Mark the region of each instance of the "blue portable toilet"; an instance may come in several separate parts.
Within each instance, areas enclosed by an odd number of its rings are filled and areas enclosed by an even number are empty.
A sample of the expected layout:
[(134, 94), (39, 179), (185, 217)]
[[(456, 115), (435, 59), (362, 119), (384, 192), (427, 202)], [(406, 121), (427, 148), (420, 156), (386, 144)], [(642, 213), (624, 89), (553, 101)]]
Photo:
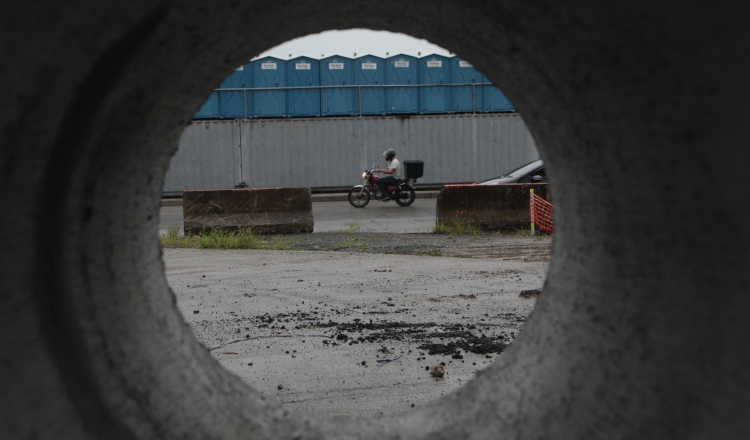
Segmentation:
[(244, 65), (239, 67), (226, 78), (219, 86), (218, 96), (219, 104), (219, 118), (242, 118), (246, 117), (246, 98), (244, 90), (229, 90), (225, 91), (221, 89), (242, 89), (248, 87), (247, 83), (246, 66)]
[(253, 118), (253, 92), (250, 90), (253, 86), (253, 66), (252, 62), (248, 62), (244, 65), (245, 79), (245, 86), (244, 94), (243, 98), (245, 103), (245, 118)]
[(479, 85), (485, 81), (484, 75), (480, 72), (470, 63), (458, 57), (453, 57), (451, 61), (452, 69), (452, 110), (455, 113), (470, 113), (482, 111), (483, 86)]
[(252, 104), (253, 116), (257, 118), (274, 117), (285, 117), (287, 112), (286, 89), (274, 90), (273, 89), (286, 87), (286, 61), (273, 57), (263, 57), (252, 62), (252, 83), (254, 89), (266, 89), (264, 90), (253, 90), (252, 95)]
[[(452, 100), (451, 85), (452, 71), (451, 58), (442, 55), (432, 54), (419, 59), (419, 114), (443, 114), (452, 112)], [(435, 84), (436, 86), (425, 86), (430, 84)]]
[(386, 87), (386, 114), (410, 114), (419, 112), (419, 91), (418, 62), (417, 58), (407, 55), (402, 54), (386, 58), (386, 86), (403, 85), (403, 87)]
[[(497, 86), (493, 85), (483, 86), (482, 111), (486, 113), (505, 112), (515, 112), (515, 107)], [(492, 82), (484, 75), (484, 83), (488, 83)]]
[(291, 117), (314, 116), (320, 116), (320, 76), (319, 61), (308, 57), (298, 57), (287, 61), (287, 87), (293, 87), (287, 90), (287, 116)]
[(214, 119), (219, 117), (219, 113), (218, 92), (212, 91), (205, 103), (201, 106), (197, 112), (193, 117), (195, 119)]
[(320, 84), (325, 87), (342, 86), (348, 87), (322, 88), (321, 91), (320, 111), (322, 116), (345, 115), (354, 115), (358, 113), (355, 107), (356, 101), (355, 102), (354, 73), (354, 63), (352, 59), (339, 56), (332, 56), (320, 60)]
[(386, 84), (385, 75), (385, 60), (376, 56), (367, 55), (354, 59), (354, 84), (358, 86), (355, 92), (355, 100), (357, 113), (364, 115), (386, 115), (385, 91), (382, 86)]

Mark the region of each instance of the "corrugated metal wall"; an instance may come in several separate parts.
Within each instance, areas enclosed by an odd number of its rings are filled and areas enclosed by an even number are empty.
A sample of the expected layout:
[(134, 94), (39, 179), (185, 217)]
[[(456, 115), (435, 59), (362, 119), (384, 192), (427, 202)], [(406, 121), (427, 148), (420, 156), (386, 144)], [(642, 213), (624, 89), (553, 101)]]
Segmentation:
[(234, 188), (236, 184), (242, 180), (240, 172), (240, 121), (213, 121), (195, 121), (188, 126), (181, 136), (178, 151), (172, 159), (166, 179), (164, 188), (164, 192), (180, 192), (184, 190), (203, 189), (223, 189)]
[(396, 149), (398, 159), (422, 159), (425, 163), (425, 175), (418, 183), (447, 183), (472, 182), (491, 177), (538, 158), (535, 144), (520, 116), (516, 114), (485, 114), (481, 115), (445, 115), (433, 116), (302, 119), (211, 121), (196, 121), (187, 127), (181, 138), (179, 150), (173, 159), (163, 188), (167, 194), (192, 189), (232, 188), (243, 180), (251, 187), (342, 187), (360, 183), (362, 171), (376, 162), (381, 166), (386, 166), (382, 152), (388, 148)]

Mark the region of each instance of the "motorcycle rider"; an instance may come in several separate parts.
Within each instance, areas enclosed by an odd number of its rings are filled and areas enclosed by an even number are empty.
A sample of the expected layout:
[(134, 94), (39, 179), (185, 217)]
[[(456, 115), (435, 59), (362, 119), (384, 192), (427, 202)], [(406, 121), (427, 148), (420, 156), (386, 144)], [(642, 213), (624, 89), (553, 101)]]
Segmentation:
[(400, 162), (395, 158), (396, 154), (395, 149), (388, 149), (383, 154), (387, 162), (389, 162), (388, 168), (384, 169), (380, 168), (373, 171), (380, 172), (389, 175), (378, 179), (377, 183), (383, 197), (381, 201), (385, 202), (390, 200), (390, 196), (386, 190), (386, 186), (398, 184), (401, 178), (401, 171)]

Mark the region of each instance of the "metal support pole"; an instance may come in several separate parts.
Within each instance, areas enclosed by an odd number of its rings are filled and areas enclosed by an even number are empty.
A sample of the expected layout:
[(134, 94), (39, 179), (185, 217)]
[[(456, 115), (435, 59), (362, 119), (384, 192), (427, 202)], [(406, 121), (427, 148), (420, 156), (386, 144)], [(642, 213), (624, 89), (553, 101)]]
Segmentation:
[(247, 114), (247, 89), (243, 88), (243, 101), (244, 111), (243, 109), (244, 114), (244, 118), (247, 119), (248, 115)]
[(472, 82), (472, 98), (473, 114), (476, 114), (476, 101), (475, 84), (476, 83)]
[(244, 179), (243, 161), (242, 140), (242, 120), (237, 120), (238, 128), (239, 146), (238, 144), (239, 153), (238, 151), (239, 159), (239, 182), (234, 186), (237, 188), (244, 188), (248, 186)]

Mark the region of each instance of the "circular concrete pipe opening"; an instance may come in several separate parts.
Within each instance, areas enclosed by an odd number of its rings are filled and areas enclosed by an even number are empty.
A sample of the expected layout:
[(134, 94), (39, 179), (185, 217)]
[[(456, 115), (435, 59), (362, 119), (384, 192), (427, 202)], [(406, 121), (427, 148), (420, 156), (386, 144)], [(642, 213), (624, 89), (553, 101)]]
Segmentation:
[[(748, 98), (748, 91), (727, 86), (749, 74), (738, 62), (748, 45), (742, 20), (705, 20), (706, 10), (686, 7), (677, 12), (650, 5), (561, 5), (371, 2), (259, 5), (248, 2), (193, 2), (133, 5), (106, 11), (91, 1), (88, 16), (60, 11), (55, 46), (63, 53), (72, 42), (87, 42), (90, 50), (60, 62), (65, 65), (54, 96), (65, 103), (63, 117), (48, 122), (55, 135), (36, 157), (23, 156), (44, 186), (16, 172), (12, 161), (5, 162), (12, 189), (26, 183), (38, 205), (18, 208), (34, 219), (35, 253), (20, 252), (11, 263), (23, 269), (9, 275), (21, 312), (34, 311), (27, 325), (44, 343), (32, 345), (42, 359), (30, 370), (13, 376), (10, 395), (21, 395), (25, 385), (44, 418), (44, 437), (156, 438), (588, 438), (741, 437), (750, 431), (744, 412), (749, 405), (748, 352), (741, 343), (750, 335), (742, 313), (748, 312), (748, 233), (738, 228), (733, 238), (703, 235), (720, 218), (732, 228), (750, 213), (746, 205), (729, 209), (726, 196), (695, 176), (739, 175), (750, 154), (732, 148), (747, 137), (739, 117), (721, 110)], [(219, 367), (191, 335), (175, 307), (165, 279), (155, 235), (161, 182), (179, 133), (210, 87), (242, 60), (290, 38), (335, 28), (345, 21), (351, 26), (393, 30), (424, 38), (452, 50), (507, 86), (508, 96), (524, 114), (551, 172), (557, 214), (555, 251), (543, 297), (515, 346), (473, 382), (433, 405), (396, 417), (371, 420), (321, 420), (286, 412)], [(29, 436), (39, 419), (33, 413), (3, 408), (4, 431)], [(710, 36), (723, 46), (719, 55), (705, 39)], [(712, 112), (710, 118), (693, 111), (700, 106)], [(695, 56), (716, 61), (694, 66)], [(707, 23), (700, 33), (685, 24)], [(723, 302), (705, 294), (706, 290), (723, 295)], [(48, 365), (52, 375), (34, 375)], [(31, 291), (26, 275), (37, 278)], [(99, 31), (96, 39), (80, 29)], [(662, 218), (674, 219), (665, 229)]]
[[(354, 209), (347, 203), (313, 203), (316, 234), (274, 237), (287, 248), (357, 252), (358, 256), (326, 252), (281, 253), (163, 249), (166, 273), (180, 309), (198, 340), (210, 349), (213, 358), (265, 396), (284, 402), (284, 408), (320, 415), (362, 417), (395, 414), (435, 401), (473, 379), (476, 372), (485, 369), (514, 341), (536, 300), (518, 296), (541, 288), (546, 277), (552, 238), (511, 237), (511, 231), (482, 235), (424, 234), (436, 225), (436, 200), (419, 200), (407, 209), (374, 200), (364, 209)], [(418, 189), (439, 182), (475, 181), (500, 174), (539, 157), (531, 137), (518, 114), (483, 114), (483, 87), (457, 89), (468, 93), (469, 103), (481, 106), (477, 114), (385, 116), (362, 116), (229, 119), (247, 112), (259, 116), (277, 109), (268, 93), (214, 92), (203, 111), (221, 99), (220, 119), (193, 121), (180, 136), (180, 148), (171, 161), (164, 189), (172, 195), (179, 189), (230, 188), (241, 181), (252, 187), (329, 186), (362, 183), (357, 173), (383, 159), (382, 152), (396, 145), (400, 161), (423, 158), (430, 166)], [(434, 58), (425, 41), (383, 32), (351, 30), (318, 34), (305, 39), (306, 52), (293, 42), (274, 47), (232, 73), (222, 84), (259, 77), (252, 65), (287, 59), (287, 74), (298, 73), (293, 65), (303, 60), (311, 63), (323, 81), (330, 61), (346, 62), (336, 53), (364, 52), (382, 37), (377, 53), (399, 49), (412, 56), (422, 49), (423, 59), (411, 61), (412, 68)], [(183, 206), (161, 208), (160, 234), (166, 234), (165, 226), (182, 223)], [(447, 375), (434, 380), (426, 369), (443, 361)], [(301, 53), (330, 54), (319, 61), (299, 57)], [(330, 219), (337, 218), (335, 234), (317, 234), (322, 230), (331, 231)], [(288, 111), (301, 101), (289, 92)], [(326, 89), (320, 90), (321, 112), (325, 113)], [(352, 64), (379, 61), (364, 55)], [(399, 358), (387, 367), (377, 360)], [(420, 105), (436, 104), (423, 95)], [(327, 341), (322, 335), (349, 337)], [(435, 47), (435, 53), (449, 54), (446, 49)], [(387, 60), (377, 70), (385, 74)], [(344, 43), (353, 50), (336, 50)], [(437, 255), (471, 258), (433, 258)], [(258, 240), (276, 247), (263, 236)]]

